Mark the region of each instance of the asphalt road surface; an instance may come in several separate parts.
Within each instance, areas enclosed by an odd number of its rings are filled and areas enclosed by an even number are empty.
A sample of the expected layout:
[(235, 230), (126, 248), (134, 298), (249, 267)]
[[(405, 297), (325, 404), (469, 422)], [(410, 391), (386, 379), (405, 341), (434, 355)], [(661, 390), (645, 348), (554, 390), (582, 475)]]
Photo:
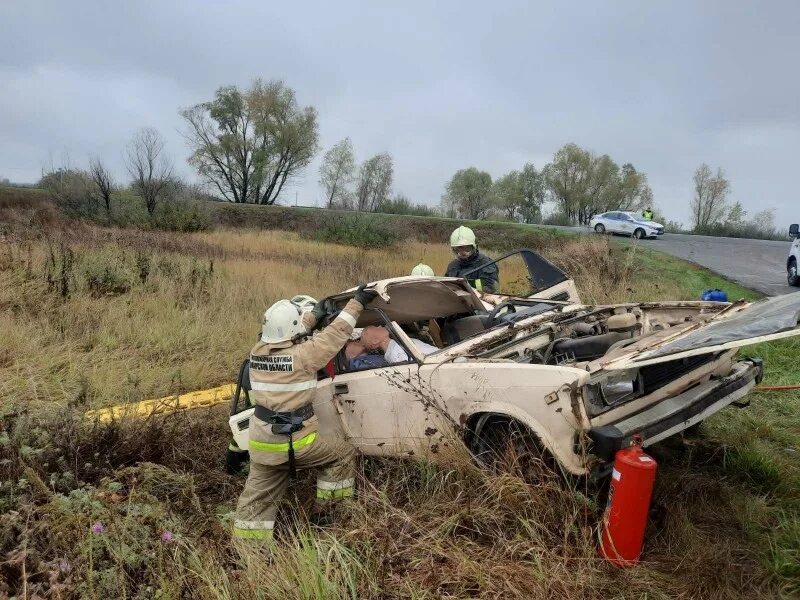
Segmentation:
[[(654, 240), (642, 240), (638, 242), (656, 250), (693, 262), (716, 272), (744, 286), (772, 296), (793, 292), (800, 292), (800, 287), (791, 287), (786, 282), (786, 264), (791, 242), (718, 237), (680, 234), (664, 234), (661, 238)], [(585, 228), (563, 228), (582, 231), (597, 236)], [(618, 240), (627, 240), (627, 238), (615, 236)]]

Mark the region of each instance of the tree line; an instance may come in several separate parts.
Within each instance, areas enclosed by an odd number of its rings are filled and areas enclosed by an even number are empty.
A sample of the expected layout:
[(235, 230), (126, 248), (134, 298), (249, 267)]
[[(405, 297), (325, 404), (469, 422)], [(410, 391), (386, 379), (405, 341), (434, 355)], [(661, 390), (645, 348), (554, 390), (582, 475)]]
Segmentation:
[(773, 239), (785, 239), (785, 234), (777, 230), (774, 223), (774, 209), (766, 209), (758, 212), (751, 218), (747, 219), (747, 212), (739, 201), (730, 203), (731, 183), (721, 168), (714, 171), (704, 162), (695, 172), (693, 178), (694, 194), (690, 204), (692, 219), (692, 233), (721, 236)]
[[(476, 167), (462, 168), (452, 175), (437, 207), (415, 203), (402, 194), (393, 193), (394, 163), (390, 153), (382, 152), (358, 162), (349, 136), (325, 151), (319, 171), (319, 182), (325, 192), (325, 207), (361, 211), (445, 216), (474, 220), (490, 218), (527, 223), (587, 224), (596, 214), (613, 210), (641, 210), (655, 207), (647, 176), (630, 162), (619, 164), (607, 154), (598, 154), (569, 142), (555, 153), (551, 162), (539, 169), (530, 162), (493, 180), (489, 173)], [(295, 91), (280, 81), (254, 80), (246, 90), (235, 86), (221, 86), (210, 100), (179, 110), (185, 124), (184, 134), (191, 153), (188, 159), (199, 175), (202, 183), (194, 193), (235, 203), (275, 204), (288, 183), (306, 168), (319, 150), (318, 116), (315, 108), (298, 104)], [(761, 211), (748, 220), (740, 202), (729, 203), (731, 185), (722, 170), (703, 164), (694, 172), (694, 194), (691, 202), (692, 232), (733, 235), (738, 232), (774, 234), (772, 211)], [(130, 181), (126, 188), (140, 198), (151, 219), (165, 202), (187, 187), (175, 176), (172, 160), (166, 156), (163, 137), (153, 128), (143, 128), (127, 143), (123, 155)], [(67, 206), (88, 202), (111, 212), (113, 191), (121, 187), (100, 157), (91, 157), (87, 169), (51, 168), (40, 182)], [(554, 206), (555, 212), (543, 220), (544, 204)]]
[(447, 184), (441, 205), (443, 214), (453, 217), (472, 219), (495, 218), (528, 223), (542, 222), (542, 207), (548, 199), (556, 206), (555, 220), (576, 224), (587, 224), (594, 215), (611, 210), (627, 209), (638, 210), (652, 206), (654, 197), (645, 175), (628, 162), (620, 166), (606, 154), (597, 155), (574, 144), (567, 144), (556, 152), (552, 161), (539, 170), (530, 162), (520, 170), (514, 170), (493, 181), (489, 173), (473, 167), (457, 171)]

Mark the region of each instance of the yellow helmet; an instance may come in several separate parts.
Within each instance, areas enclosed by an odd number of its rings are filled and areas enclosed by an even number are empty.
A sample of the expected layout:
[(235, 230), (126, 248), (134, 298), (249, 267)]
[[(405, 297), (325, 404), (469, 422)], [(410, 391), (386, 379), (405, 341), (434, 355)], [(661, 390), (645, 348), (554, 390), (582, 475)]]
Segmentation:
[(464, 246), (471, 246), (477, 248), (476, 241), (476, 237), (473, 231), (469, 228), (465, 226), (460, 226), (451, 233), (450, 240), (450, 246), (453, 248)]
[(413, 268), (410, 275), (421, 276), (435, 276), (435, 272), (431, 267), (424, 263), (420, 263)]

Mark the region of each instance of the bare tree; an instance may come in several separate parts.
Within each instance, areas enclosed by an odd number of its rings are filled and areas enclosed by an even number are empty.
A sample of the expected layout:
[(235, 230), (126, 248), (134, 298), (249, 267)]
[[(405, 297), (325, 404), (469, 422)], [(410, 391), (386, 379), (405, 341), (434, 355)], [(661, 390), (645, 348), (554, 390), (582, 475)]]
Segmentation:
[(387, 153), (382, 153), (364, 161), (360, 169), (356, 192), (357, 210), (374, 212), (379, 210), (381, 206), (389, 197), (393, 179), (393, 163), (391, 155)]
[(355, 164), (352, 142), (349, 137), (339, 142), (326, 152), (320, 170), (320, 183), (326, 189), (328, 209), (332, 207), (335, 203), (346, 206), (350, 194), (349, 185), (354, 178)]
[(718, 168), (714, 177), (710, 168), (705, 162), (694, 173), (694, 196), (691, 205), (695, 231), (703, 231), (720, 222), (727, 213), (727, 197), (730, 191), (730, 183), (724, 176), (723, 171)]
[(89, 174), (97, 189), (97, 192), (102, 200), (108, 212), (110, 212), (111, 194), (115, 186), (115, 182), (113, 176), (98, 157), (90, 158), (90, 163)]
[(137, 193), (141, 195), (145, 202), (148, 213), (152, 216), (158, 203), (168, 190), (172, 182), (173, 166), (171, 162), (164, 154), (164, 141), (160, 134), (154, 128), (143, 128), (137, 132), (125, 150), (125, 158), (128, 171), (133, 180), (133, 186)]

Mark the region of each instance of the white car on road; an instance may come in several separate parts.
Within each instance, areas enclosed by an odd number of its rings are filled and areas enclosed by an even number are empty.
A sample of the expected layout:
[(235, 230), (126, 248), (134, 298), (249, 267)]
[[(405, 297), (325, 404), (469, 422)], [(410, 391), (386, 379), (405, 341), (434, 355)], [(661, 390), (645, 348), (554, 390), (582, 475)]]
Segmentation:
[(664, 227), (662, 224), (647, 220), (633, 212), (623, 211), (612, 211), (600, 214), (592, 218), (589, 225), (596, 233), (608, 233), (629, 235), (637, 239), (648, 238), (656, 238), (664, 234)]
[(800, 286), (800, 274), (798, 271), (798, 265), (800, 265), (800, 227), (796, 224), (791, 224), (789, 232), (790, 236), (793, 240), (787, 260), (787, 281), (790, 286)]

